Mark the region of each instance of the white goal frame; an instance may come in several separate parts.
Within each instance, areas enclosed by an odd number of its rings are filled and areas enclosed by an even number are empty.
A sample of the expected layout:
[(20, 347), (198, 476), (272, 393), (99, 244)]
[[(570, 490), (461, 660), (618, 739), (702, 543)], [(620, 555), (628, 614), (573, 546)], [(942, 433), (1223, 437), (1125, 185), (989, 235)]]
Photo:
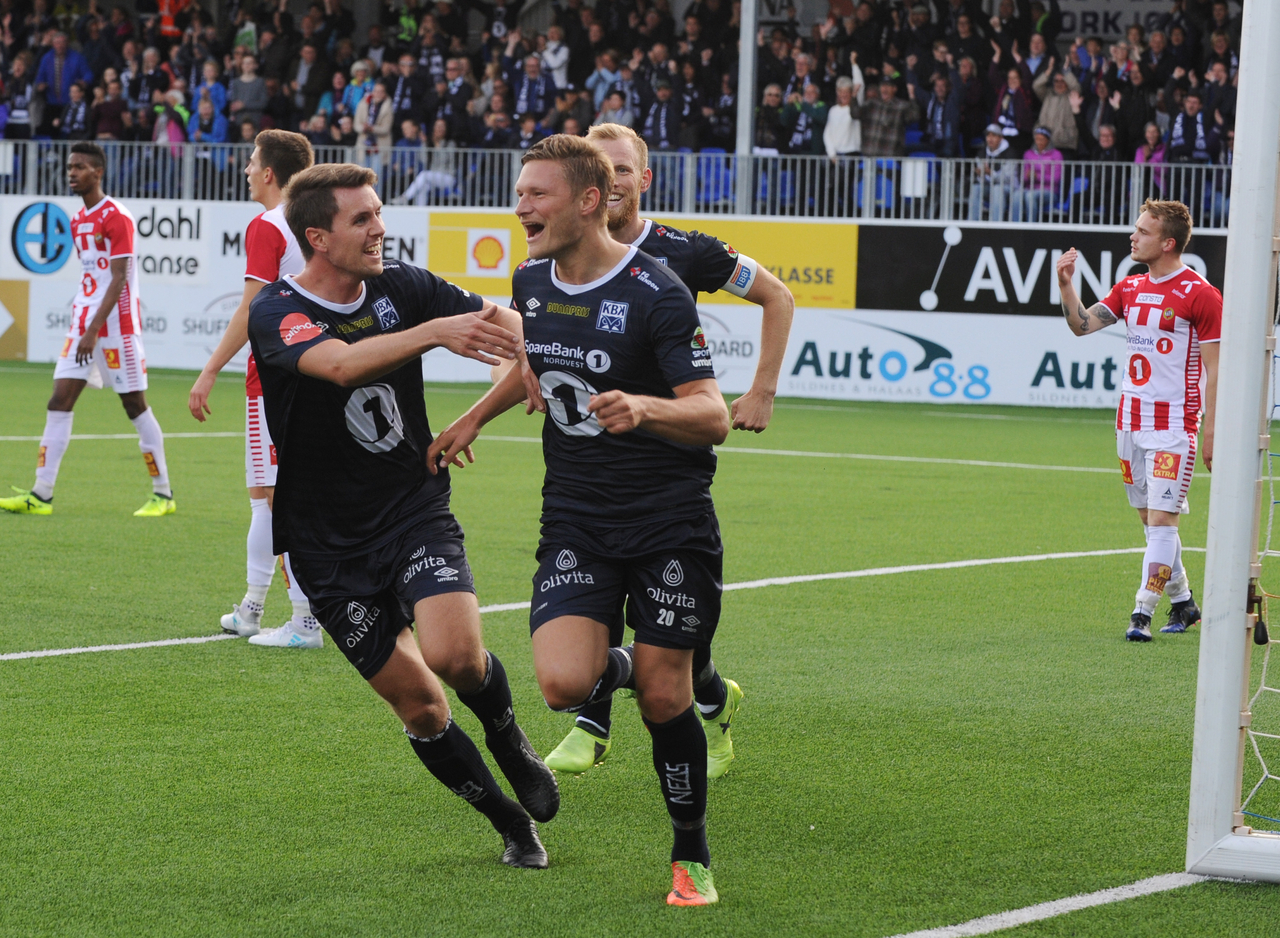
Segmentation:
[(1217, 385), (1216, 434), (1212, 480), (1191, 778), (1186, 863), (1188, 872), (1280, 883), (1280, 836), (1251, 830), (1240, 811), (1247, 728), (1251, 718), (1248, 701), (1253, 628), (1257, 618), (1250, 597), (1260, 572), (1259, 529), (1263, 470), (1269, 449), (1268, 376), (1275, 346), (1274, 331), (1278, 251), (1277, 185), (1280, 166), (1280, 58), (1280, 1), (1245, 4), (1228, 244), (1225, 271), (1223, 328)]

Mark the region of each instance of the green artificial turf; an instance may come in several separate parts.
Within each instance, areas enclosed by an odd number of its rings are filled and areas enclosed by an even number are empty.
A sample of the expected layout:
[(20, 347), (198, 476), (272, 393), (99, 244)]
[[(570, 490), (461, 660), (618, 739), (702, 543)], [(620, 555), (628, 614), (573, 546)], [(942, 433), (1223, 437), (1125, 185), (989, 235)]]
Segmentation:
[[(616, 701), (614, 747), (606, 763), (584, 776), (562, 778), (562, 812), (541, 830), (553, 864), (546, 872), (513, 871), (498, 863), (501, 842), (484, 821), (422, 770), (390, 713), (329, 642), (320, 653), (263, 649), (232, 641), (0, 662), (0, 935), (866, 936), (870, 938), (949, 924), (1182, 869), (1199, 630), (1136, 647), (1122, 640), (1140, 564), (1131, 554), (823, 581), (728, 592), (714, 650), (721, 672), (742, 684), (747, 700), (733, 732), (738, 757), (727, 777), (710, 784), (709, 829), (721, 905), (710, 909), (667, 909), (669, 831), (642, 727), (631, 700)], [(247, 506), (241, 438), (170, 438), (166, 449), (179, 512), (165, 519), (132, 519), (150, 489), (135, 440), (74, 440), (64, 461), (52, 518), (0, 516), (0, 653), (207, 635), (242, 594)], [(723, 452), (714, 490), (726, 546), (725, 582), (922, 563), (1141, 546), (1141, 531), (1114, 474)], [(1115, 468), (1108, 413), (782, 400), (765, 435), (733, 434), (729, 446)], [(480, 440), (476, 465), (454, 475), (454, 498), (483, 605), (529, 599), (542, 466), (536, 443)], [(1027, 925), (1007, 935), (1260, 935), (1280, 917), (1280, 890), (1214, 882)], [(550, 751), (570, 724), (543, 706), (533, 676), (525, 611), (485, 615), (486, 642), (507, 664), (519, 720), (540, 753)], [(184, 408), (192, 374), (153, 372), (149, 398), (166, 433), (241, 431), (244, 396), (234, 375), (215, 387), (210, 422), (198, 426)], [(40, 435), (51, 370), (47, 365), (0, 368), (0, 435)], [(114, 394), (87, 391), (77, 409), (75, 433), (130, 433)], [(0, 484), (31, 485), (36, 444), (0, 441)], [(437, 429), (468, 406), (480, 389), (428, 386), (428, 410)], [(1197, 475), (1183, 543), (1203, 547), (1209, 485)], [(511, 413), (489, 427), (490, 435), (537, 438), (542, 420)], [(289, 608), (278, 576), (266, 616), (283, 621)], [(1201, 582), (1204, 554), (1186, 554), (1193, 585)], [(473, 734), (477, 721), (459, 704), (454, 715)]]

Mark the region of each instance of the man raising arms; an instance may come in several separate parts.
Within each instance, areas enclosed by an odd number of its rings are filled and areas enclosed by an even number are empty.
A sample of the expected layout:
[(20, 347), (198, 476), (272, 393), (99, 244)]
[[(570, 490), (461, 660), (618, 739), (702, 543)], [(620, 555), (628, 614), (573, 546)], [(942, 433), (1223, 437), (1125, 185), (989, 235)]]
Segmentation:
[[(249, 304), (263, 286), (285, 275), (300, 275), (304, 265), (300, 248), (285, 219), (282, 191), (293, 176), (314, 164), (310, 143), (303, 135), (281, 130), (264, 130), (255, 137), (255, 148), (245, 169), (250, 198), (266, 209), (249, 223), (245, 235), (246, 267), (242, 299), (212, 355), (190, 391), (188, 406), (193, 416), (202, 423), (211, 411), (207, 400), (220, 370), (247, 344)], [(246, 478), (252, 512), (247, 540), (247, 591), (244, 599), (220, 619), (223, 630), (251, 638), (249, 643), (277, 647), (322, 648), (322, 632), (306, 597), (292, 573), (287, 554), (281, 556), (294, 615), (280, 628), (261, 631), (261, 618), (277, 560), (272, 546), (271, 515), (277, 468), (277, 454), (265, 418), (262, 390), (254, 357), (250, 353), (246, 374)]]
[(80, 288), (72, 303), (71, 326), (55, 369), (53, 393), (47, 405), (46, 425), (40, 444), (35, 484), (29, 492), (14, 487), (16, 496), (0, 499), (0, 509), (15, 513), (51, 515), (54, 484), (72, 433), (74, 405), (88, 382), (100, 387), (109, 382), (138, 433), (140, 446), (154, 492), (135, 517), (160, 517), (176, 511), (167, 471), (163, 432), (145, 398), (148, 383), (141, 329), (134, 219), (122, 203), (104, 194), (101, 185), (106, 156), (98, 145), (82, 141), (71, 146), (66, 168), (70, 190), (83, 198), (84, 206), (71, 221), (71, 234), (83, 267)]
[[(706, 835), (707, 739), (693, 703), (692, 664), (695, 649), (711, 643), (721, 605), (722, 547), (710, 487), (717, 460), (711, 446), (726, 439), (730, 423), (691, 295), (670, 269), (639, 251), (609, 237), (606, 195), (613, 190), (613, 167), (598, 146), (582, 138), (556, 134), (527, 150), (516, 188), (518, 216), (525, 230), (530, 257), (513, 274), (513, 302), (525, 315), (525, 349), (540, 386), (530, 390), (531, 406), (545, 410), (543, 512), (530, 622), (536, 674), (547, 705), (560, 712), (574, 712), (632, 685), (653, 744), (653, 762), (674, 829), (670, 905), (704, 905), (717, 902)], [(525, 399), (527, 388), (514, 367), (489, 392), (435, 441), (427, 453), (432, 471), (458, 460), (488, 421)], [(610, 647), (610, 625), (618, 620), (624, 605), (637, 637), (633, 649)]]
[[(1136, 601), (1126, 636), (1129, 641), (1151, 642), (1150, 622), (1162, 594), (1167, 591), (1173, 603), (1164, 633), (1181, 633), (1201, 619), (1183, 564), (1178, 526), (1180, 515), (1189, 511), (1186, 498), (1192, 478), (1200, 430), (1200, 451), (1206, 470), (1212, 470), (1214, 415), (1222, 306), (1221, 293), (1181, 261), (1192, 232), (1189, 209), (1181, 202), (1146, 200), (1130, 239), (1132, 260), (1148, 265), (1148, 273), (1122, 279), (1102, 301), (1085, 310), (1072, 282), (1078, 252), (1072, 247), (1056, 264), (1063, 310), (1072, 333), (1084, 336), (1121, 320), (1125, 323), (1129, 356), (1116, 423), (1117, 450), (1128, 499), (1143, 523), (1147, 542)], [(1204, 423), (1201, 427), (1202, 378)]]
[[(428, 474), (426, 461), (431, 435), (424, 403), (421, 355), (438, 346), (492, 365), (520, 354), (520, 319), (418, 268), (382, 261), (383, 226), (374, 171), (351, 164), (323, 164), (296, 174), (285, 191), (286, 217), (305, 259), (305, 270), (264, 287), (250, 304), (249, 333), (262, 384), (267, 419), (279, 456), (273, 516), (274, 548), (286, 552), (320, 622), (354, 666), (400, 718), (415, 754), (444, 785), (485, 815), (504, 840), (503, 863), (542, 869), (548, 861), (530, 816), (544, 822), (554, 816), (560, 803), (554, 775), (537, 757), (515, 720), (504, 666), (482, 643), (479, 612), (460, 527), (450, 512), (448, 472)], [(517, 794), (519, 804), (504, 795), (470, 738), (453, 721), (437, 674), (480, 719), (488, 748)]]
[[(784, 284), (753, 260), (710, 235), (660, 225), (639, 216), (640, 197), (651, 185), (653, 174), (648, 165), (648, 146), (632, 129), (618, 124), (593, 126), (587, 136), (609, 156), (615, 172), (614, 187), (609, 196), (609, 232), (617, 242), (634, 246), (664, 263), (687, 286), (696, 301), (698, 293), (722, 290), (763, 307), (760, 359), (751, 390), (731, 404), (733, 428), (762, 432), (769, 422), (794, 310), (794, 298)], [(731, 728), (743, 696), (738, 684), (717, 674), (709, 644), (696, 648), (693, 661), (695, 699), (708, 739), (708, 776), (714, 779), (726, 774), (734, 757)], [(604, 759), (611, 747), (611, 697), (588, 706), (576, 716), (574, 728), (547, 757), (547, 765), (559, 771), (583, 773)], [(624, 634), (621, 618), (611, 628), (611, 645), (621, 646)]]

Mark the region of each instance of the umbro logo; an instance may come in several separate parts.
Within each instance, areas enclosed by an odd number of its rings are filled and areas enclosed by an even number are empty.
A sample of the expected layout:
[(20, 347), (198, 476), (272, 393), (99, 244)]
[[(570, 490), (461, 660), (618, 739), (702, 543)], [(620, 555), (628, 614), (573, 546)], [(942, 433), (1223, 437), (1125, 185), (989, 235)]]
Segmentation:
[(456, 578), (458, 571), (448, 566), (444, 566), (433, 571), (436, 576), (441, 580), (446, 579)]
[(690, 626), (696, 627), (700, 624), (700, 620), (695, 616), (686, 616), (688, 617), (683, 617), (682, 621), (686, 624)]
[(526, 310), (533, 311), (541, 307), (540, 301), (536, 298), (530, 298), (526, 303)]

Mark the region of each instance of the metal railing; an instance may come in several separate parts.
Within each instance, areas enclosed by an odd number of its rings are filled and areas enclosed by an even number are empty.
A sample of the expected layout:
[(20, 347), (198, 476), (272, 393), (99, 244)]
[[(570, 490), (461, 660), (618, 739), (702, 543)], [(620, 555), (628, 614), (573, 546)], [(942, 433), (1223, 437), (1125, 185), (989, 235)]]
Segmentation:
[[(1191, 164), (1155, 164), (956, 159), (924, 157), (737, 156), (717, 151), (650, 153), (653, 183), (641, 202), (645, 212), (865, 219), (989, 221), (1015, 225), (1047, 223), (1129, 225), (1147, 197), (1179, 199), (1189, 205), (1197, 229), (1227, 228), (1231, 167)], [(394, 148), (380, 153), (339, 146), (315, 147), (317, 162), (362, 162), (378, 171), (380, 194), (390, 204), (512, 208), (521, 150)], [(105, 191), (122, 198), (247, 200), (244, 169), (252, 152), (252, 144), (146, 143), (99, 141), (107, 155)], [(70, 143), (63, 141), (0, 141), (0, 194), (66, 195), (65, 162)]]

